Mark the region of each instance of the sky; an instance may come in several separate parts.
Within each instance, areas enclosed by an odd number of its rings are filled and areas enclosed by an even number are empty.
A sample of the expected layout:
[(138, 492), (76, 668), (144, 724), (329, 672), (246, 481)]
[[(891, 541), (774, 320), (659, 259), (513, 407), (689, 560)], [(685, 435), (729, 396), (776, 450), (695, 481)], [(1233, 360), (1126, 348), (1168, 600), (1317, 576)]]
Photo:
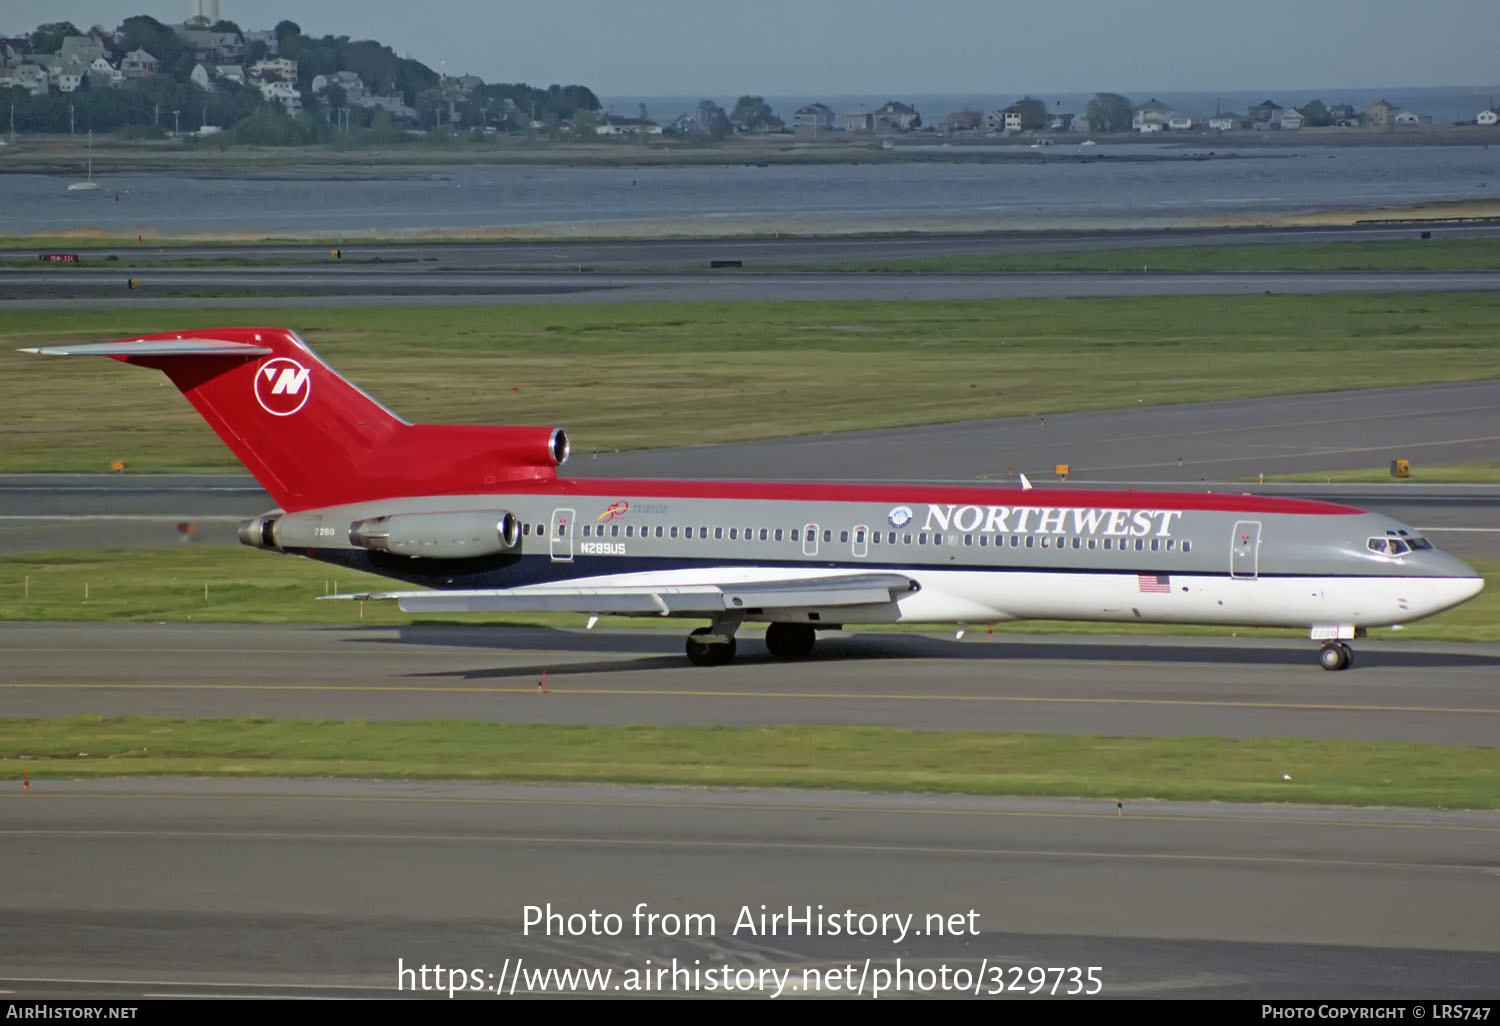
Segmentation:
[[(762, 0), (753, 3), (695, 0), (330, 0), (219, 0), (219, 14), (250, 30), (291, 18), (308, 34), (373, 38), (446, 74), (476, 74), (488, 81), (583, 84), (604, 96), (1028, 93), (1259, 91), (1265, 89), (1477, 85), (1500, 83), (1494, 0), (1085, 0)], [(0, 34), (20, 34), (52, 20), (115, 26), (127, 16), (145, 13), (170, 24), (183, 20), (190, 0), (0, 0)]]

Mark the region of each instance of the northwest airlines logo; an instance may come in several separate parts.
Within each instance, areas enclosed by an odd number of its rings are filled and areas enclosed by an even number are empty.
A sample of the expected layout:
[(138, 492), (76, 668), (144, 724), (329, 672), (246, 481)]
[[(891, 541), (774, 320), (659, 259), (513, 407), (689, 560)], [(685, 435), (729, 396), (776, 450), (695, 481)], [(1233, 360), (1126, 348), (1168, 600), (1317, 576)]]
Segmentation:
[(283, 357), (278, 357), (267, 361), (257, 369), (254, 388), (255, 396), (261, 407), (269, 413), (278, 416), (287, 416), (298, 412), (306, 403), (310, 395), (310, 371), (295, 360)]

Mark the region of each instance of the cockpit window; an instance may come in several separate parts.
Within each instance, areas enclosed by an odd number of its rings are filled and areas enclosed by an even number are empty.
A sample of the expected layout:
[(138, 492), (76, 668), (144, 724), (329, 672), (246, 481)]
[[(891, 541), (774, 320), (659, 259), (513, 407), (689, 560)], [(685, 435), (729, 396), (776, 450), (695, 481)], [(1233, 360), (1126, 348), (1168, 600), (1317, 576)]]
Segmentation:
[(1406, 540), (1395, 537), (1388, 536), (1386, 537), (1374, 537), (1367, 540), (1367, 548), (1371, 551), (1384, 556), (1397, 556), (1409, 553), (1410, 547)]
[(1409, 544), (1413, 550), (1431, 550), (1435, 548), (1430, 541), (1422, 537), (1414, 536), (1408, 539)]

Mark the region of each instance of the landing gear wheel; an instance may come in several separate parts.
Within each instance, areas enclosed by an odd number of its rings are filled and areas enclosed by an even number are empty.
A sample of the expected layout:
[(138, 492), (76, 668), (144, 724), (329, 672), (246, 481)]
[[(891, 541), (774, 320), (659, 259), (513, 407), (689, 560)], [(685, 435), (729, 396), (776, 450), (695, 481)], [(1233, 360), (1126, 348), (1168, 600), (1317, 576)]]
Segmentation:
[(1323, 669), (1330, 671), (1336, 671), (1346, 669), (1352, 661), (1352, 651), (1348, 646), (1338, 643), (1324, 644), (1319, 654), (1319, 662)]
[(778, 660), (805, 659), (813, 650), (816, 639), (815, 629), (807, 625), (787, 623), (772, 623), (767, 626), (765, 637), (765, 643), (771, 655)]
[(727, 643), (705, 643), (696, 639), (700, 636), (715, 633), (710, 627), (702, 627), (692, 631), (686, 641), (685, 651), (689, 660), (695, 666), (713, 666), (726, 664), (733, 659), (737, 649), (736, 640), (732, 636)]

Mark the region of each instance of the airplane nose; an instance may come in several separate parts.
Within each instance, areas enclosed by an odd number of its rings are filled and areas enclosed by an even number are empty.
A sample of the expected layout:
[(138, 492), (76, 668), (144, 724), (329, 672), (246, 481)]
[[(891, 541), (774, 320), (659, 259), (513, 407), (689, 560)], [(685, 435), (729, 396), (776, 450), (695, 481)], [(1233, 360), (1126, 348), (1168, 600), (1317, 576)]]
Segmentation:
[(1486, 581), (1481, 577), (1476, 575), (1471, 577), (1455, 577), (1442, 579), (1436, 582), (1432, 594), (1432, 608), (1428, 615), (1457, 606), (1475, 597), (1483, 590)]

